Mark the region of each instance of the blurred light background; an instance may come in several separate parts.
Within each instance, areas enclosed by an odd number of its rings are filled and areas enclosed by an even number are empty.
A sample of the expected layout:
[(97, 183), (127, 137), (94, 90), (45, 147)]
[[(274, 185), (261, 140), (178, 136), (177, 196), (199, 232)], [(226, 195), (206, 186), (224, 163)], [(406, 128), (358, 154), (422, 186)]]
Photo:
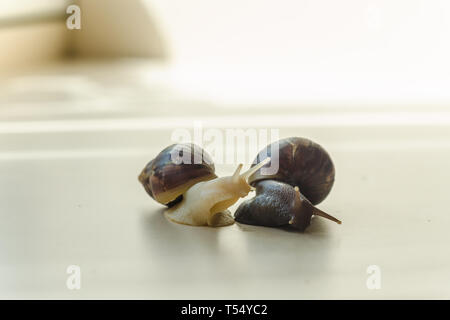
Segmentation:
[[(0, 8), (0, 35), (1, 39), (0, 64), (2, 73), (28, 69), (34, 66), (42, 67), (43, 63), (64, 60), (68, 64), (85, 58), (146, 58), (164, 68), (163, 74), (155, 67), (138, 67), (140, 76), (154, 79), (158, 70), (161, 81), (170, 79), (171, 87), (219, 102), (246, 103), (278, 103), (344, 105), (355, 104), (359, 107), (376, 104), (405, 105), (429, 103), (446, 104), (450, 99), (448, 87), (450, 76), (449, 56), (450, 2), (443, 0), (350, 0), (336, 1), (284, 0), (280, 1), (256, 0), (236, 1), (179, 0), (105, 1), (55, 1), (4, 0)], [(72, 3), (80, 5), (82, 12), (82, 30), (68, 30), (65, 26), (65, 8)]]
[[(0, 296), (26, 298), (64, 297), (225, 298), (432, 298), (449, 297), (448, 216), (448, 188), (450, 149), (450, 1), (446, 0), (77, 0), (1, 0), (0, 11)], [(325, 146), (336, 164), (337, 180), (322, 208), (344, 220), (342, 228), (318, 222), (306, 235), (239, 225), (217, 230), (194, 229), (168, 223), (161, 215), (161, 207), (147, 196), (136, 178), (143, 166), (171, 142), (171, 135), (176, 128), (191, 129), (195, 121), (202, 121), (204, 128), (245, 128), (280, 129), (280, 137), (305, 136)], [(67, 265), (81, 264), (87, 289), (72, 293), (65, 286)], [(367, 265), (381, 265), (387, 289), (374, 293), (365, 287)], [(81, 30), (68, 30), (66, 8), (73, 3), (81, 7)], [(235, 166), (217, 165), (218, 176), (232, 172)]]

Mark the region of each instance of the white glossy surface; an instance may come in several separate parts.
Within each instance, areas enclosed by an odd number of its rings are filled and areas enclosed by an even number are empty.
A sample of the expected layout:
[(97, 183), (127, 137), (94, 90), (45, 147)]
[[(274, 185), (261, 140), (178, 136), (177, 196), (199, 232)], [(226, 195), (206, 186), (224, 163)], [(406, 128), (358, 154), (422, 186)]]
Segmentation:
[[(275, 299), (358, 298), (450, 298), (450, 277), (448, 188), (450, 155), (450, 127), (445, 122), (436, 127), (426, 121), (406, 124), (380, 123), (347, 125), (314, 123), (300, 127), (279, 123), (281, 137), (296, 135), (308, 137), (321, 143), (333, 156), (337, 173), (336, 182), (329, 197), (319, 206), (343, 220), (342, 226), (316, 218), (306, 233), (237, 224), (223, 228), (190, 227), (171, 223), (163, 217), (161, 207), (149, 198), (136, 179), (145, 163), (170, 142), (173, 114), (192, 109), (191, 116), (216, 120), (220, 128), (234, 126), (232, 119), (220, 121), (221, 109), (212, 109), (207, 103), (173, 98), (168, 102), (166, 94), (139, 96), (145, 90), (134, 84), (123, 88), (121, 102), (104, 109), (98, 107), (110, 97), (102, 90), (120, 74), (120, 69), (114, 69), (113, 76), (82, 82), (91, 89), (51, 103), (39, 90), (33, 101), (23, 101), (30, 93), (18, 95), (13, 101), (11, 91), (2, 94), (0, 112), (0, 298), (261, 298)], [(266, 107), (264, 114), (276, 111), (278, 117), (310, 115), (320, 119), (322, 109), (305, 110), (288, 107)], [(66, 289), (66, 267), (71, 264), (80, 265), (82, 272), (82, 288), (76, 292)], [(59, 120), (75, 121), (78, 130), (31, 130), (29, 126)], [(382, 274), (382, 289), (368, 291), (366, 267), (374, 264), (380, 266)], [(155, 115), (165, 119), (164, 125), (132, 128), (125, 118), (151, 120)], [(93, 119), (104, 120), (106, 115), (115, 123), (97, 131), (85, 124)], [(243, 110), (239, 120), (258, 124), (258, 118)], [(232, 173), (235, 166), (218, 164), (219, 175)], [(440, 111), (417, 108), (435, 118)], [(120, 95), (114, 86), (108, 93)], [(86, 107), (89, 103), (100, 108), (94, 110)], [(395, 119), (386, 109), (385, 116)], [(93, 98), (85, 93), (100, 94)], [(128, 101), (129, 109), (120, 104)]]

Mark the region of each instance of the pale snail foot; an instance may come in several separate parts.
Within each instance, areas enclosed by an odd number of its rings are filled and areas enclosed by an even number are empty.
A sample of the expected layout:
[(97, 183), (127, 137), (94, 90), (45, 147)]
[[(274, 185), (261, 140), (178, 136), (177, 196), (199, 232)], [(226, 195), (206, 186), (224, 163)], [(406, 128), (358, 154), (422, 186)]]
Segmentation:
[(194, 220), (192, 216), (179, 215), (173, 212), (167, 211), (164, 214), (167, 219), (173, 222), (186, 225), (195, 226), (201, 226), (220, 227), (232, 225), (235, 222), (229, 210), (223, 210), (225, 211), (218, 212), (211, 216), (207, 222), (200, 224)]
[(212, 227), (219, 227), (228, 226), (234, 224), (235, 221), (229, 210), (225, 210), (220, 212), (219, 212), (212, 216), (208, 222), (208, 225)]

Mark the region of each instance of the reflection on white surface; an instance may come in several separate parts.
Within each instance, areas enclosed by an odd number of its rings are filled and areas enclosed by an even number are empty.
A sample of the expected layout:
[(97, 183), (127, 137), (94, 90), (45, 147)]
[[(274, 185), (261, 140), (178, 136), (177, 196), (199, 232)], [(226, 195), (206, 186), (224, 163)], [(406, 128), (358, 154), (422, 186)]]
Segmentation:
[(306, 127), (318, 127), (322, 126), (345, 127), (390, 126), (446, 126), (450, 125), (450, 112), (363, 112), (357, 113), (343, 112), (341, 113), (320, 113), (311, 115), (307, 114), (302, 115), (298, 114), (288, 115), (284, 114), (244, 116), (236, 117), (232, 115), (227, 115), (219, 117), (198, 116), (170, 117), (160, 117), (129, 119), (77, 120), (0, 122), (0, 133), (28, 133), (51, 132), (81, 132), (86, 131), (93, 132), (114, 130), (118, 131), (153, 130), (173, 128), (184, 128), (189, 129), (194, 128), (195, 122), (202, 122), (205, 127), (222, 128), (245, 128), (249, 127), (258, 128), (280, 128), (297, 126)]
[[(23, 160), (46, 160), (91, 159), (121, 158), (143, 156), (148, 156), (150, 152), (149, 148), (141, 147), (143, 148), (122, 148), (106, 149), (102, 148), (90, 149), (65, 149), (61, 148), (48, 150), (24, 151), (23, 150), (11, 151), (0, 151), (0, 161)], [(353, 151), (369, 151), (384, 150), (399, 151), (412, 150), (419, 148), (424, 151), (440, 149), (445, 150), (450, 148), (450, 141), (446, 140), (437, 140), (433, 141), (422, 139), (412, 141), (393, 139), (388, 141), (384, 140), (358, 141), (353, 141), (328, 143), (327, 148), (330, 151), (338, 150)], [(241, 162), (250, 166), (254, 158), (250, 157)]]
[(249, 255), (248, 248), (247, 239), (243, 233), (238, 233), (234, 232), (229, 228), (224, 228), (217, 231), (218, 243), (218, 250), (222, 256), (222, 260), (228, 268), (235, 268), (237, 269), (245, 267), (248, 265), (248, 259)]
[(124, 149), (119, 148), (113, 149), (106, 149), (102, 148), (93, 150), (73, 149), (66, 149), (58, 148), (60, 149), (49, 150), (27, 151), (3, 152), (0, 151), (0, 160), (33, 160), (56, 159), (79, 159), (100, 158), (123, 157), (144, 156), (149, 154), (148, 148), (134, 149), (130, 148)]
[(450, 102), (450, 93), (446, 86), (450, 79), (450, 66), (447, 61), (450, 54), (450, 43), (447, 38), (450, 31), (450, 3), (446, 0), (343, 0), (339, 1), (319, 0), (285, 0), (277, 1), (263, 0), (234, 0), (218, 3), (206, 0), (146, 0), (150, 11), (154, 14), (171, 50), (171, 57), (176, 67), (176, 76), (179, 86), (187, 91), (198, 91), (222, 101), (332, 102), (339, 101), (363, 104), (369, 101), (399, 103), (410, 103), (419, 101)]

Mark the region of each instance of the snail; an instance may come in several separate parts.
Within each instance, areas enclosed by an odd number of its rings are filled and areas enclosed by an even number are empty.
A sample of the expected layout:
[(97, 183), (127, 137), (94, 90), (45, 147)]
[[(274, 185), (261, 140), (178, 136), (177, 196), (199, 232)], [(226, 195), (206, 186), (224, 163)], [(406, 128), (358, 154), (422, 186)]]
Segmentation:
[[(182, 224), (198, 226), (224, 226), (233, 224), (234, 220), (230, 213), (227, 209), (242, 197), (246, 197), (252, 188), (246, 179), (271, 160), (268, 158), (241, 174), (243, 165), (241, 163), (232, 176), (218, 178), (214, 172), (214, 166), (209, 156), (206, 152), (199, 147), (192, 144), (176, 144), (166, 148), (154, 159), (148, 163), (139, 176), (140, 181), (149, 195), (157, 201), (170, 207), (164, 213), (169, 220)], [(178, 155), (182, 150), (184, 162), (173, 161), (174, 155)], [(191, 161), (196, 159), (201, 161)]]
[(144, 187), (147, 193), (155, 200), (160, 203), (171, 207), (182, 200), (183, 193), (196, 183), (213, 179), (217, 177), (212, 159), (209, 154), (196, 144), (172, 144), (164, 149), (152, 160), (147, 164), (141, 172), (138, 178)]
[(334, 182), (335, 172), (334, 166), (330, 156), (320, 145), (308, 139), (295, 137), (291, 137), (275, 142), (278, 146), (278, 155), (270, 153), (275, 145), (270, 145), (260, 151), (254, 162), (259, 164), (269, 157), (274, 161), (278, 161), (279, 168), (276, 173), (264, 175), (261, 169), (249, 177), (249, 183), (256, 188), (256, 196), (243, 202), (235, 212), (235, 220), (241, 223), (274, 227), (290, 225), (302, 231), (308, 227), (313, 215), (320, 216), (340, 224), (341, 221), (314, 206), (323, 201), (330, 192)]

